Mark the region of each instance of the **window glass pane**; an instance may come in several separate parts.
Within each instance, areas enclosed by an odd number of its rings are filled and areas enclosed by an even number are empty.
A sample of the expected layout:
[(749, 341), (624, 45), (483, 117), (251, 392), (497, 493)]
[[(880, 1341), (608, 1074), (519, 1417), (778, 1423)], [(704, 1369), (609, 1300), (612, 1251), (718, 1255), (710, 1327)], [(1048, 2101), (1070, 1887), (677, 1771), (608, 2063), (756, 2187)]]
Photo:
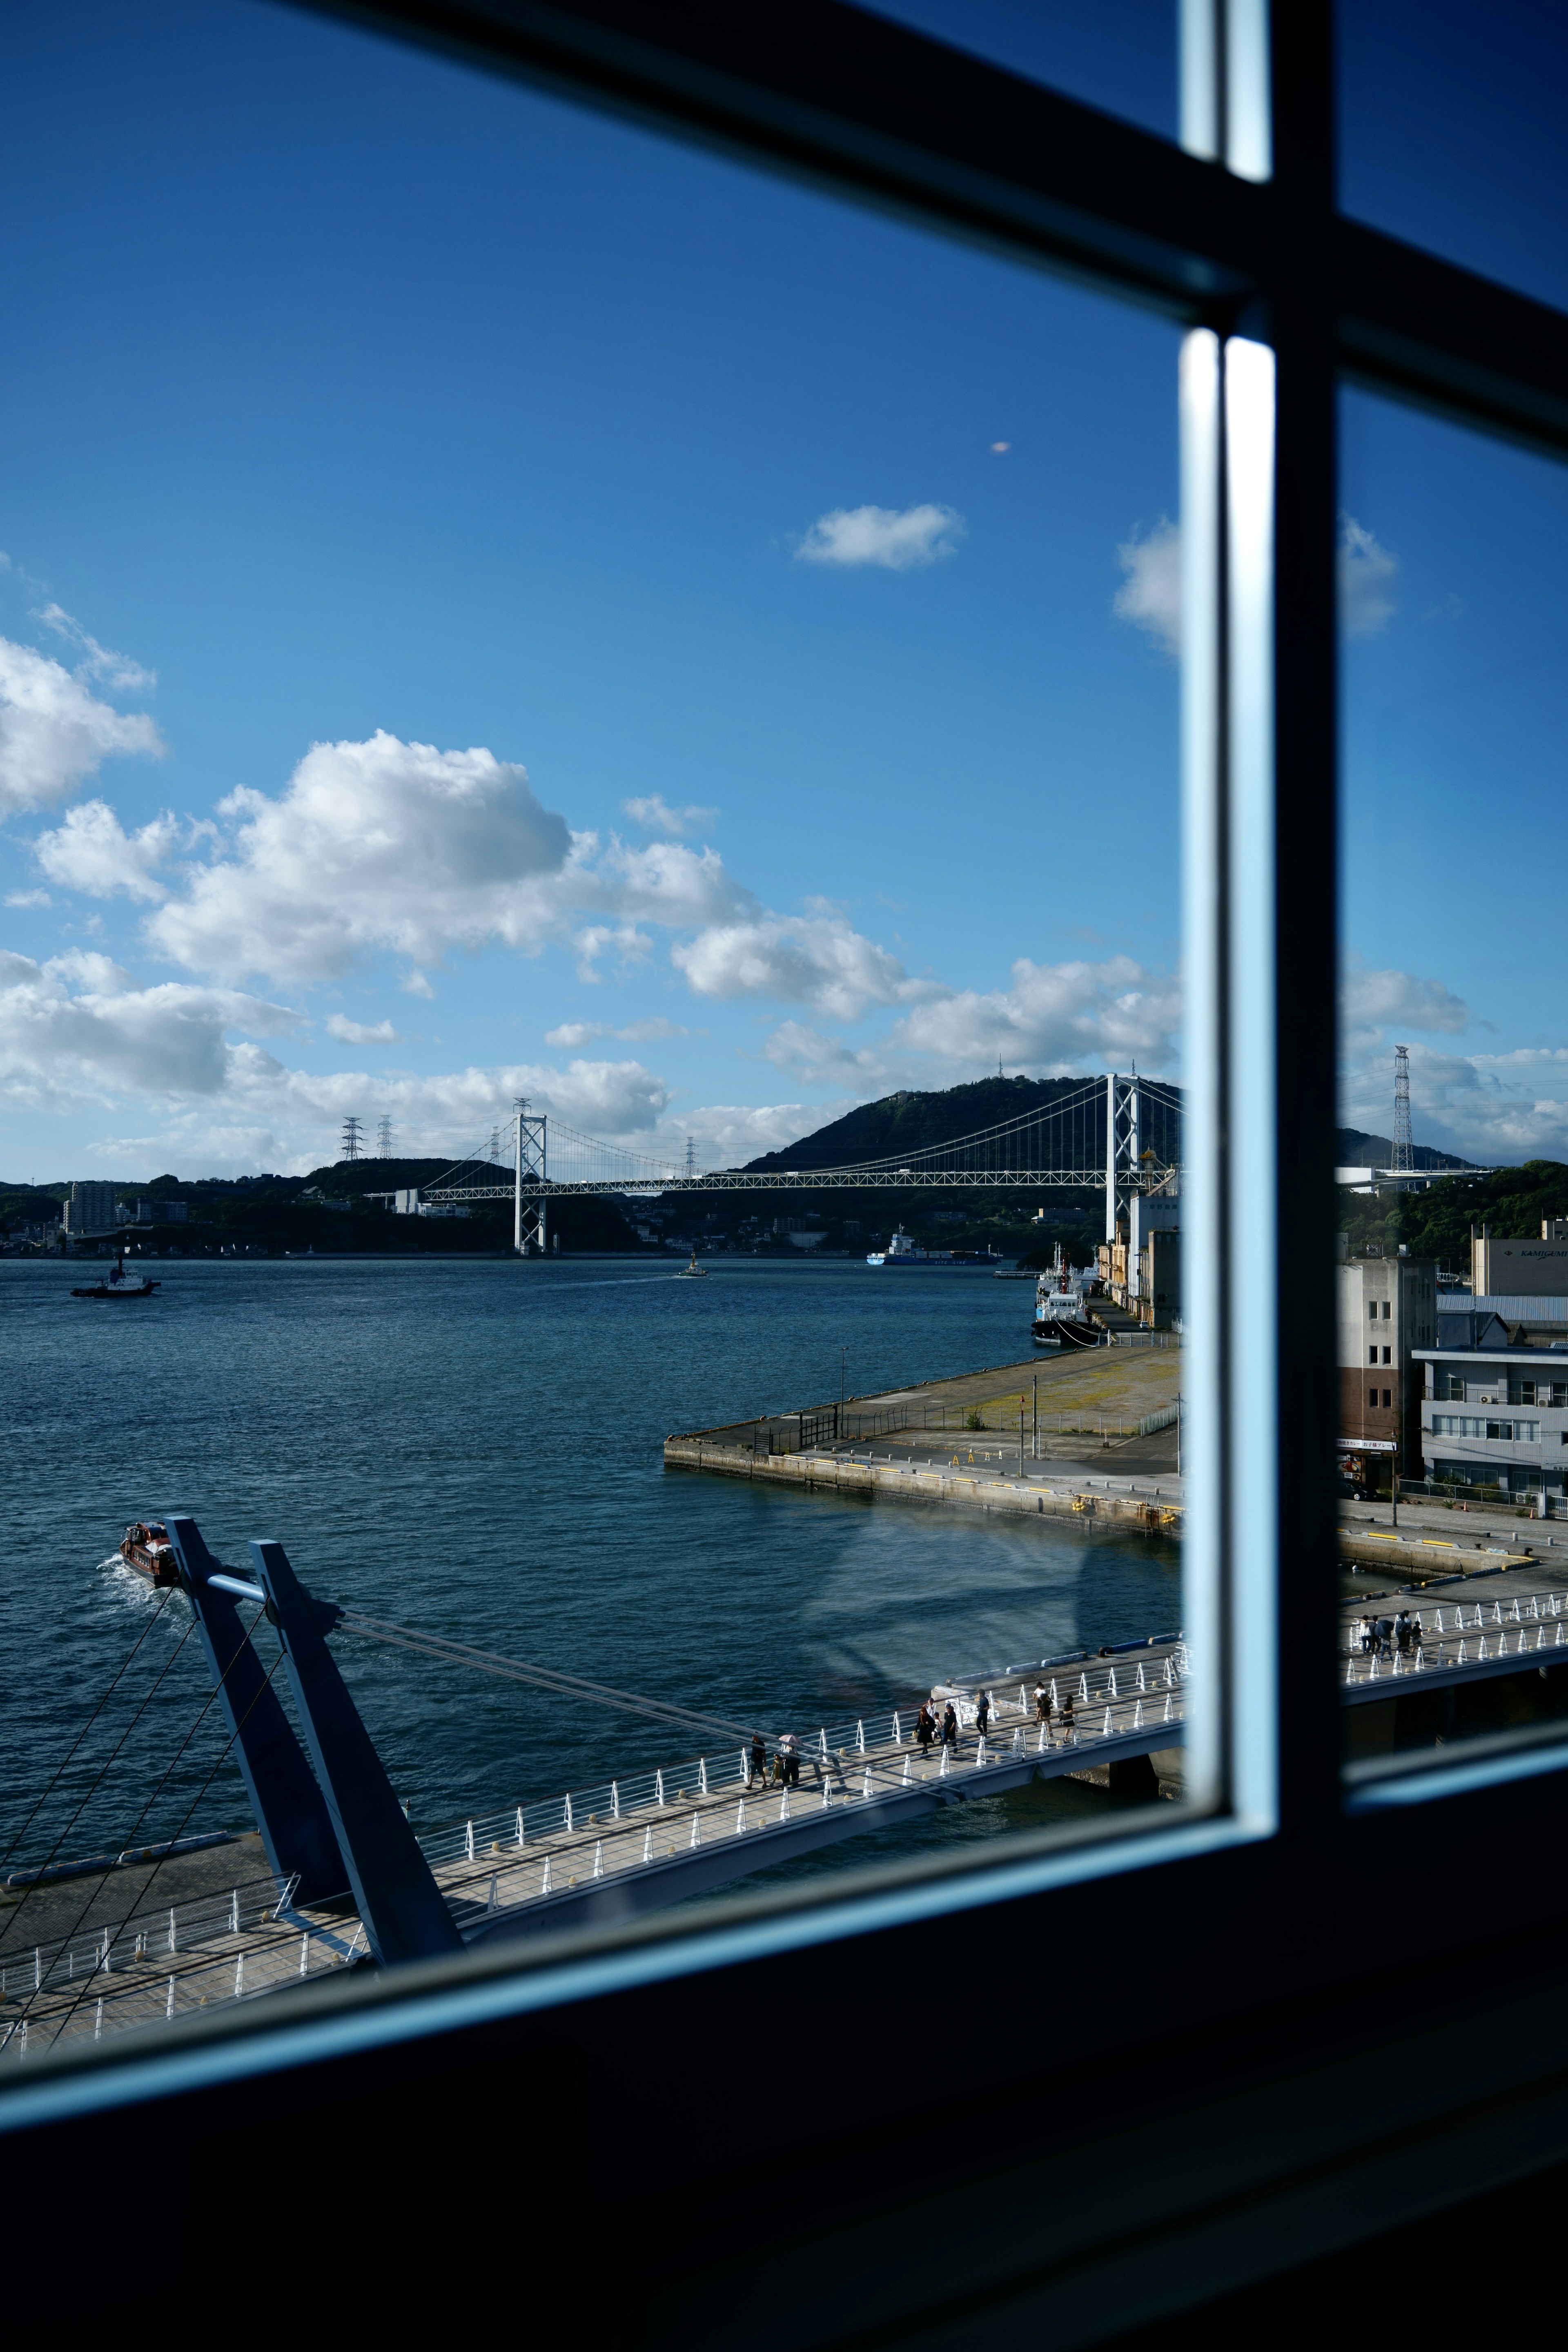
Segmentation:
[[(1530, 869), (1563, 824), (1565, 702), (1558, 646), (1568, 614), (1558, 551), (1568, 539), (1568, 478), (1560, 468), (1358, 394), (1345, 397), (1341, 568), (1345, 729), (1340, 1312), (1344, 1673), (1348, 1753), (1361, 1759), (1555, 1720), (1568, 1649), (1568, 1033), (1539, 959), (1552, 921)], [(1396, 1669), (1423, 1682), (1391, 1696), (1386, 1680)]]
[[(4, 379), (4, 642), (9, 1322), (4, 1869), (37, 1873), (224, 1832), (233, 1842), (12, 1887), (0, 1947), (41, 2045), (258, 1992), (380, 1946), (626, 1911), (1086, 1822), (1180, 1789), (1184, 1679), (1174, 331), (897, 225), (283, 10), (215, 7), (127, 21), (112, 9), (33, 13), (11, 29), (1, 155), (26, 332)], [(324, 1818), (311, 1770), (367, 1811), (348, 1843), (402, 1851), (395, 1933)], [(253, 1709), (275, 1746), (257, 1766), (270, 1856), (235, 1759)], [(289, 1575), (349, 1617), (324, 1634)], [(932, 1694), (949, 1752), (914, 1738)], [(281, 1927), (268, 1864), (300, 1878)], [(775, 1177), (884, 1163), (834, 1185)]]
[(1519, 0), (1356, 0), (1338, 12), (1342, 201), (1348, 211), (1381, 228), (1550, 302), (1568, 303), (1568, 203), (1562, 168), (1562, 125), (1568, 100), (1568, 27), (1562, 11)]
[(1084, 0), (885, 0), (875, 12), (1049, 87), (1172, 140), (1178, 133), (1177, 7), (1174, 0), (1105, 0), (1105, 5), (1086, 5)]

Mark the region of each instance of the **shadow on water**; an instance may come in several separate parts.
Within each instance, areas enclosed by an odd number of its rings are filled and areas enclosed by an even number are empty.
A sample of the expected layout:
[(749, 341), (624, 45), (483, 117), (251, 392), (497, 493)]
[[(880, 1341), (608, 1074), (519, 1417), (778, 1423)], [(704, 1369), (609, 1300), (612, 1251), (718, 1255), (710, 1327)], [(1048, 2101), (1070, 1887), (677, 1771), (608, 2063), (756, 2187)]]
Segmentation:
[[(0, 1261), (0, 1300), (14, 1368), (5, 1502), (13, 1538), (0, 1570), (0, 1697), (9, 1731), (2, 1851), (145, 1623), (152, 1593), (106, 1557), (130, 1517), (189, 1508), (223, 1558), (242, 1559), (247, 1536), (277, 1535), (312, 1589), (395, 1620), (777, 1730), (919, 1696), (940, 1676), (1169, 1629), (1180, 1621), (1179, 1559), (1172, 1546), (665, 1473), (660, 1448), (667, 1433), (836, 1395), (843, 1348), (852, 1392), (1021, 1360), (1027, 1346), (1028, 1286), (969, 1276), (880, 1274), (858, 1264), (720, 1260), (701, 1285), (626, 1260), (167, 1262), (160, 1298), (132, 1330), (69, 1297), (67, 1267)], [(340, 1635), (333, 1645), (400, 1794), (426, 1824), (679, 1759), (652, 1727)], [(93, 1796), (86, 1793), (132, 1709), (117, 1700), (15, 1859), (34, 1861), (86, 1795), (68, 1850), (119, 1843), (210, 1693), (176, 1597), (126, 1680), (134, 1701), (165, 1665), (167, 1677)], [(170, 1833), (221, 1752), (215, 1709), (138, 1838)], [(1102, 1792), (1062, 1785), (975, 1808), (962, 1835), (988, 1834), (1016, 1816), (1105, 1801)], [(249, 1826), (238, 1775), (223, 1763), (191, 1826)], [(834, 1849), (817, 1867), (859, 1866), (886, 1839)], [(962, 1833), (944, 1815), (897, 1848)]]

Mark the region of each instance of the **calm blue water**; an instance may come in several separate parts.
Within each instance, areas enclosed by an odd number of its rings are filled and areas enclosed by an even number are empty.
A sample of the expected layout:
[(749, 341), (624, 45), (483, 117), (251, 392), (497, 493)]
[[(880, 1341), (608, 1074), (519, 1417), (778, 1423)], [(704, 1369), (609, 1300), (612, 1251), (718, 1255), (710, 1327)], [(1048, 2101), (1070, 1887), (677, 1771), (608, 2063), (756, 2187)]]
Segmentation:
[[(166, 1262), (157, 1301), (118, 1309), (69, 1299), (69, 1269), (0, 1260), (6, 1541), (0, 1558), (1, 1854), (158, 1605), (149, 1587), (111, 1557), (129, 1518), (189, 1509), (218, 1556), (245, 1564), (247, 1537), (275, 1535), (316, 1592), (520, 1657), (782, 1727), (911, 1699), (943, 1674), (1163, 1630), (1181, 1621), (1176, 1554), (1168, 1546), (785, 1493), (662, 1469), (665, 1433), (836, 1395), (844, 1348), (851, 1393), (1020, 1359), (1026, 1348), (1030, 1289), (982, 1277), (881, 1274), (859, 1265), (718, 1261), (703, 1284), (643, 1261), (576, 1259), (555, 1263), (421, 1261)], [(680, 1736), (340, 1634), (333, 1646), (397, 1789), (420, 1827), (685, 1757)], [(238, 1775), (220, 1757), (216, 1708), (146, 1810), (211, 1690), (178, 1597), (161, 1614), (114, 1703), (7, 1865), (146, 1841), (191, 1828), (252, 1826)], [(1093, 1792), (1059, 1785), (906, 1835), (903, 1848), (1096, 1802)], [(812, 1868), (869, 1860), (872, 1842), (848, 1841)]]

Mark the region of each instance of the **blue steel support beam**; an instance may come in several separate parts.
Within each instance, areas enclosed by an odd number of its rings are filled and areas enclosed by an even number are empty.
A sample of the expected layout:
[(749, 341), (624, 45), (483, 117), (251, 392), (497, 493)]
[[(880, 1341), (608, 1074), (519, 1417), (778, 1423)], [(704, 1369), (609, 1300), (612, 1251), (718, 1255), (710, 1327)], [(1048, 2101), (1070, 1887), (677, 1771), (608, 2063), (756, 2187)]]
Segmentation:
[(218, 1569), (194, 1519), (170, 1514), (164, 1521), (181, 1567), (183, 1586), (191, 1600), (205, 1652), (271, 1869), (280, 1875), (298, 1877), (294, 1901), (305, 1905), (345, 1893), (349, 1875), (322, 1793), (251, 1642), (234, 1599), (214, 1582)]
[(249, 1547), (260, 1581), (271, 1601), (301, 1723), (372, 1950), (379, 1961), (389, 1963), (462, 1949), (462, 1940), (317, 1624), (315, 1609), (278, 1542), (252, 1539)]

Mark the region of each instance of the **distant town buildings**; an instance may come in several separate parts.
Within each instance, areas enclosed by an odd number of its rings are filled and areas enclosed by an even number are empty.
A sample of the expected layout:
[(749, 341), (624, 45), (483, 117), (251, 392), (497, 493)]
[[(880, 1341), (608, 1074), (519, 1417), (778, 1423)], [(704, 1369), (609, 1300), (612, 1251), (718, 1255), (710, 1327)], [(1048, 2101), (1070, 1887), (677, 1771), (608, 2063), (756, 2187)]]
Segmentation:
[(110, 1181), (86, 1181), (73, 1182), (63, 1208), (61, 1223), (66, 1235), (72, 1240), (113, 1233), (120, 1222), (115, 1185)]

